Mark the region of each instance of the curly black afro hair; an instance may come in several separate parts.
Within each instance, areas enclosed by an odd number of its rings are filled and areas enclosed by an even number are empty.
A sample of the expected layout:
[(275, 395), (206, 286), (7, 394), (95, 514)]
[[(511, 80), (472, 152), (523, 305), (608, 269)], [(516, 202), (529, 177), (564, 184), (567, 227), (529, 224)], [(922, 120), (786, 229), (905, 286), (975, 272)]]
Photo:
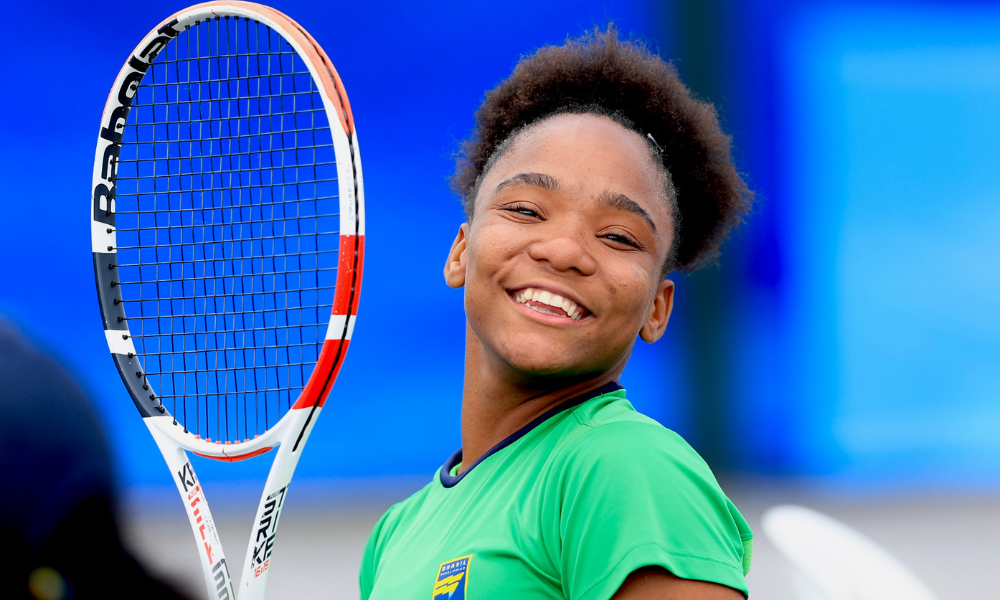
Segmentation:
[(692, 271), (715, 259), (724, 240), (750, 209), (753, 196), (731, 160), (731, 138), (722, 132), (713, 105), (694, 98), (688, 88), (681, 82), (674, 67), (646, 49), (643, 44), (621, 40), (613, 24), (603, 31), (598, 29), (560, 46), (547, 46), (521, 59), (511, 75), (488, 94), (475, 116), (476, 124), (471, 137), (462, 144), (451, 188), (463, 199), (467, 217), (471, 220), (479, 182), (517, 133), (548, 117), (563, 113), (590, 113), (606, 115), (645, 138), (655, 140), (653, 155), (667, 172), (667, 197), (674, 201), (675, 231), (674, 248), (664, 267), (665, 274), (673, 270)]

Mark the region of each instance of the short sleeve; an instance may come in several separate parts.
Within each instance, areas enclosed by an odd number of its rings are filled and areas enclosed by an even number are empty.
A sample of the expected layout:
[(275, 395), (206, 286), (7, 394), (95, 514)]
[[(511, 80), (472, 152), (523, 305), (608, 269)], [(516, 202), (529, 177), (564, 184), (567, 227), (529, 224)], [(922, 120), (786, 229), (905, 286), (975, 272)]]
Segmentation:
[(371, 594), (374, 586), (376, 569), (378, 564), (381, 545), (380, 540), (383, 529), (393, 509), (389, 509), (379, 520), (374, 527), (365, 545), (359, 570), (359, 578), (360, 600), (367, 600)]
[(678, 435), (652, 422), (623, 421), (598, 425), (579, 436), (566, 450), (559, 469), (560, 519), (560, 547), (558, 552), (564, 592), (569, 600), (607, 600), (613, 596), (630, 573), (644, 566), (661, 566), (678, 577), (717, 583), (747, 593), (746, 577), (752, 533), (740, 513), (724, 494), (705, 462)]

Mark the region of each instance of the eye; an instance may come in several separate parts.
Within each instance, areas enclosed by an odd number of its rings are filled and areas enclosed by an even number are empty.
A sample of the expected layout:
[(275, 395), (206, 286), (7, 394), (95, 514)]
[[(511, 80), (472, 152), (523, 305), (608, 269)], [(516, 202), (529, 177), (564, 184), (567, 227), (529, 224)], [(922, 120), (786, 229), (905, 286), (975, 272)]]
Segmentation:
[(610, 242), (615, 245), (622, 245), (637, 249), (641, 249), (642, 247), (636, 240), (629, 236), (621, 233), (610, 233), (601, 236), (601, 238)]
[(532, 208), (524, 204), (517, 203), (505, 206), (501, 209), (510, 213), (515, 213), (526, 217), (535, 218), (539, 217), (538, 213)]

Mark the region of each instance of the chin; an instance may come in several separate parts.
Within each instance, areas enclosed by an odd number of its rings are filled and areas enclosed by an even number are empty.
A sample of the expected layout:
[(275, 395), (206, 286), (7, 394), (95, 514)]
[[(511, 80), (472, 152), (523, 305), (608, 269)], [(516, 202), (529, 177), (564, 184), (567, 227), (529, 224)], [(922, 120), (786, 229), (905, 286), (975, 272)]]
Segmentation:
[(611, 367), (605, 368), (588, 360), (581, 360), (581, 357), (572, 355), (564, 350), (543, 344), (533, 344), (531, 348), (526, 350), (519, 348), (513, 351), (505, 352), (503, 358), (512, 369), (530, 378), (561, 379), (565, 378), (569, 379), (598, 374), (608, 371)]

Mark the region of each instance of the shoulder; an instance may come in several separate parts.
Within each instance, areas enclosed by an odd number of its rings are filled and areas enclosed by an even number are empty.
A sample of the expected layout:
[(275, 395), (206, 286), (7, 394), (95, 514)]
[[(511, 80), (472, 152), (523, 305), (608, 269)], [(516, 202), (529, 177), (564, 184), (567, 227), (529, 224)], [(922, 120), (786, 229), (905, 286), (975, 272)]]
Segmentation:
[(741, 548), (741, 539), (751, 535), (745, 520), (724, 492), (707, 463), (681, 436), (650, 419), (637, 415), (641, 418), (596, 423), (580, 429), (579, 433), (566, 443), (556, 460), (556, 467), (564, 497), (564, 509), (577, 502), (589, 502), (606, 512), (628, 511), (633, 514), (643, 514), (647, 520), (660, 522), (676, 531), (679, 523), (698, 523), (698, 531), (711, 531), (713, 536), (729, 540), (734, 548)]
[(556, 471), (569, 498), (589, 498), (596, 503), (617, 502), (650, 511), (649, 517), (674, 521), (698, 514), (703, 524), (724, 529), (738, 538), (750, 535), (746, 523), (722, 489), (709, 466), (682, 436), (634, 410), (622, 396), (605, 404), (574, 412), (578, 425), (566, 439), (555, 459)]
[(433, 481), (407, 498), (393, 505), (382, 515), (373, 528), (369, 536), (364, 552), (362, 569), (367, 562), (373, 568), (379, 563), (382, 555), (390, 539), (395, 531), (418, 517), (416, 514), (424, 504), (430, 490), (434, 486)]
[(651, 471), (659, 474), (664, 470), (684, 473), (691, 477), (715, 481), (714, 475), (703, 459), (680, 435), (650, 418), (635, 411), (623, 395), (606, 401), (582, 406), (571, 414), (577, 425), (565, 439), (559, 457), (565, 468), (589, 470), (600, 465), (603, 470), (616, 471), (624, 468), (626, 472)]
[(395, 530), (412, 517), (412, 512), (420, 505), (433, 484), (429, 484), (405, 500), (391, 506), (380, 518), (374, 526), (365, 545), (359, 570), (359, 583), (362, 599), (368, 598), (371, 593), (386, 548)]
[(430, 488), (434, 485), (433, 481), (407, 498), (391, 506), (382, 516), (374, 527), (369, 539), (369, 545), (375, 545), (371, 550), (379, 551), (385, 542), (400, 525), (413, 517), (414, 512), (420, 509), (428, 495)]
[(553, 488), (564, 545), (576, 551), (575, 559), (592, 555), (595, 566), (620, 560), (662, 566), (679, 577), (720, 583), (746, 592), (744, 576), (749, 567), (752, 534), (745, 520), (721, 488), (708, 465), (681, 436), (633, 410), (623, 397), (606, 405), (588, 407), (571, 415), (578, 421), (554, 458)]

